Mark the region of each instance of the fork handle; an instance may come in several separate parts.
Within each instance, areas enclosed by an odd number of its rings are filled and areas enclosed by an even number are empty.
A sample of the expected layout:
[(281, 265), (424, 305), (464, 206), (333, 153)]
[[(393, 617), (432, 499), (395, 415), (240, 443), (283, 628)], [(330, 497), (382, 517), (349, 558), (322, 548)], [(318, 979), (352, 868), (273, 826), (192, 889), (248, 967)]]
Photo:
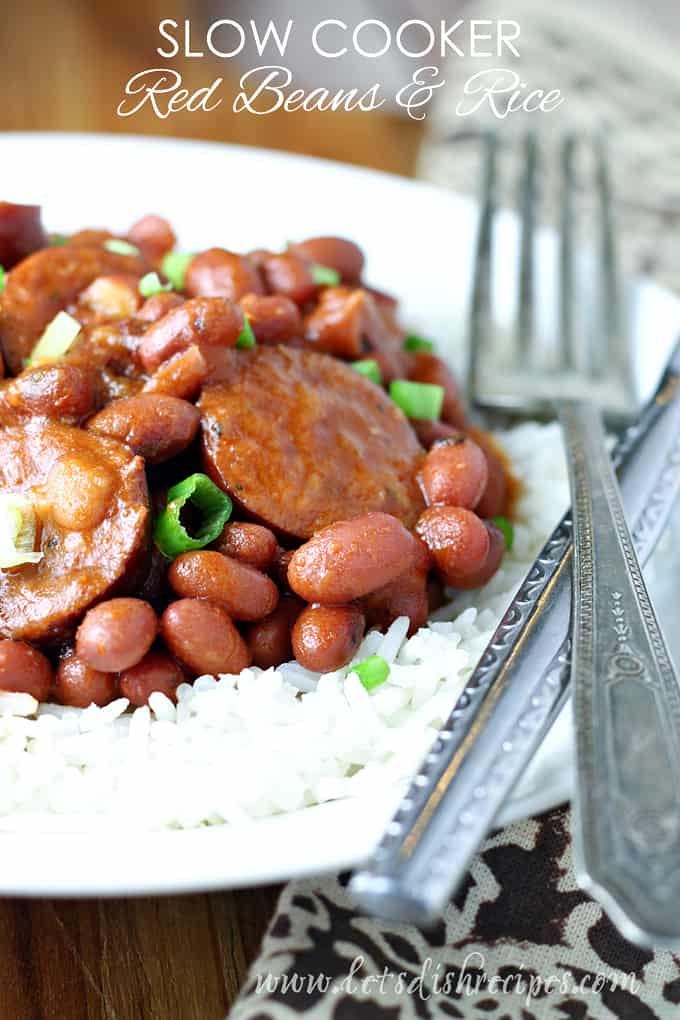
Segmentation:
[(646, 588), (626, 521), (599, 414), (593, 406), (578, 402), (563, 402), (557, 407), (568, 450), (574, 531), (572, 686), (577, 755), (573, 829), (575, 866), (580, 882), (598, 898), (625, 936), (636, 942), (680, 944), (680, 868), (680, 687)]

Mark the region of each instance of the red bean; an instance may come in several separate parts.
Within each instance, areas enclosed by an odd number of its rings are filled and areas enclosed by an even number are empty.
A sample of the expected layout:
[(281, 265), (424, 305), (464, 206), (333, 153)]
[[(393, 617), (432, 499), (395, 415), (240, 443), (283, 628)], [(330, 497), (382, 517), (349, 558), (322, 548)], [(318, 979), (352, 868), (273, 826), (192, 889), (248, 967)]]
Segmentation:
[(39, 702), (44, 702), (48, 700), (53, 678), (53, 671), (49, 660), (41, 653), (25, 642), (2, 639), (0, 643), (0, 690), (4, 691), (29, 694)]
[(492, 522), (484, 521), (490, 541), (489, 551), (483, 564), (476, 573), (467, 578), (466, 588), (475, 588), (486, 584), (497, 571), (504, 557), (506, 548), (504, 535)]
[(385, 513), (376, 512), (333, 524), (321, 530), (295, 552), (288, 567), (288, 578), (291, 588), (306, 601), (328, 604), (339, 604), (350, 602), (395, 580), (414, 561), (417, 551), (416, 541), (398, 519)]
[(127, 444), (136, 453), (152, 464), (160, 463), (176, 456), (189, 446), (197, 434), (200, 423), (199, 411), (187, 401), (161, 394), (142, 394), (112, 402), (87, 422), (87, 429), (102, 435), (111, 436)]
[(415, 529), (431, 551), (436, 567), (447, 584), (463, 589), (475, 587), (477, 574), (486, 561), (490, 548), (490, 536), (485, 524), (472, 511), (457, 507), (440, 506), (428, 508), (420, 517)]
[(209, 374), (208, 364), (198, 346), (193, 345), (162, 363), (144, 385), (143, 392), (161, 394), (187, 400), (195, 398)]
[(173, 590), (182, 598), (202, 598), (221, 603), (233, 619), (250, 621), (263, 618), (273, 611), (278, 602), (279, 592), (272, 580), (255, 568), (215, 551), (203, 550), (183, 554), (176, 558), (168, 571), (168, 580)]
[(272, 563), (276, 555), (278, 547), (275, 535), (267, 527), (247, 522), (231, 522), (226, 525), (220, 537), (215, 544), (216, 550), (223, 554), (250, 565), (262, 571), (266, 571)]
[(151, 323), (156, 322), (173, 309), (185, 303), (185, 298), (180, 294), (173, 292), (164, 291), (153, 295), (149, 298), (145, 300), (141, 307), (136, 314), (136, 318)]
[(415, 431), (422, 446), (428, 450), (436, 443), (442, 440), (458, 438), (461, 434), (460, 429), (440, 421), (428, 420), (410, 419), (410, 423)]
[(253, 294), (247, 294), (240, 300), (239, 305), (249, 320), (257, 342), (264, 344), (274, 344), (285, 343), (301, 337), (303, 332), (302, 319), (297, 305), (287, 297), (279, 294), (264, 296)]
[(445, 362), (434, 355), (424, 351), (412, 354), (411, 369), (408, 377), (414, 381), (442, 386), (444, 390), (444, 399), (441, 416), (443, 421), (461, 429), (465, 429), (466, 417), (456, 381)]
[(410, 622), (408, 633), (409, 637), (426, 624), (429, 610), (427, 583), (427, 573), (411, 569), (394, 581), (375, 592), (371, 593), (362, 600), (362, 606), (366, 613), (368, 628), (373, 627), (385, 631), (398, 617), (407, 616)]
[(284, 594), (275, 610), (263, 619), (252, 624), (247, 629), (246, 638), (252, 657), (253, 664), (263, 669), (279, 665), (293, 658), (291, 630), (295, 621), (304, 607), (304, 603), (292, 594)]
[(443, 504), (471, 509), (477, 506), (486, 488), (488, 480), (487, 460), (483, 451), (471, 440), (461, 435), (456, 439), (450, 439), (436, 444), (425, 456), (419, 475), (419, 481), (428, 505)]
[(26, 370), (9, 382), (5, 394), (9, 405), (27, 414), (58, 419), (75, 425), (94, 411), (96, 396), (93, 374), (84, 367), (64, 362), (40, 365)]
[(295, 550), (288, 550), (278, 547), (277, 551), (270, 567), (269, 572), (280, 587), (286, 589), (290, 587), (288, 580), (288, 568)]
[(263, 260), (262, 270), (267, 289), (272, 293), (284, 296), (299, 305), (304, 305), (314, 299), (317, 291), (317, 287), (307, 262), (294, 254), (281, 254), (271, 255)]
[(23, 205), (2, 201), (0, 205), (0, 264), (7, 270), (32, 253), (47, 244), (47, 238), (42, 227), (40, 206), (30, 205)]
[(487, 462), (488, 479), (486, 487), (476, 509), (478, 514), (484, 518), (490, 518), (507, 515), (508, 510), (509, 488), (505, 469), (501, 458), (487, 447), (484, 452)]
[(186, 273), (185, 290), (190, 296), (221, 297), (233, 302), (239, 301), (247, 293), (264, 294), (265, 290), (258, 270), (246, 257), (218, 248), (212, 248), (196, 256), (189, 265)]
[(366, 291), (342, 286), (325, 288), (321, 293), (317, 306), (305, 318), (305, 336), (308, 341), (315, 344), (318, 348), (335, 356), (353, 360), (370, 357), (375, 349), (379, 349), (385, 344), (386, 332), (382, 318), (373, 300)]
[(134, 707), (144, 706), (153, 692), (164, 693), (171, 701), (176, 701), (176, 689), (186, 679), (182, 668), (167, 653), (152, 651), (147, 654), (138, 664), (122, 672), (119, 678), (120, 695), (127, 698)]
[(157, 215), (150, 214), (143, 217), (133, 225), (128, 233), (128, 240), (139, 248), (146, 257), (153, 261), (160, 260), (165, 254), (173, 249), (176, 243), (176, 236), (171, 226), (167, 220)]
[(365, 619), (361, 610), (355, 606), (333, 606), (311, 605), (304, 610), (297, 619), (292, 631), (292, 646), (296, 661), (306, 668), (319, 673), (330, 672), (343, 666), (350, 661), (358, 649), (364, 635)]
[(133, 666), (145, 656), (155, 639), (158, 629), (158, 620), (151, 606), (142, 600), (134, 598), (117, 598), (99, 604), (87, 612), (76, 634), (76, 654), (92, 668), (105, 672), (117, 672)]
[(153, 373), (164, 361), (194, 345), (199, 347), (210, 367), (216, 350), (234, 347), (243, 329), (243, 314), (237, 306), (220, 297), (201, 297), (185, 302), (171, 310), (148, 329), (138, 348), (138, 358), (148, 374)]
[(313, 238), (291, 245), (288, 251), (302, 257), (312, 263), (334, 269), (341, 275), (343, 282), (355, 283), (360, 279), (364, 266), (364, 256), (362, 251), (354, 242), (340, 237), (326, 236)]
[(169, 651), (196, 675), (225, 673), (238, 674), (250, 664), (250, 652), (223, 605), (200, 599), (181, 599), (168, 606), (161, 619), (161, 632)]
[(72, 707), (85, 708), (92, 704), (102, 707), (114, 700), (118, 694), (118, 679), (116, 674), (95, 670), (76, 654), (69, 654), (60, 660), (52, 693), (58, 703)]

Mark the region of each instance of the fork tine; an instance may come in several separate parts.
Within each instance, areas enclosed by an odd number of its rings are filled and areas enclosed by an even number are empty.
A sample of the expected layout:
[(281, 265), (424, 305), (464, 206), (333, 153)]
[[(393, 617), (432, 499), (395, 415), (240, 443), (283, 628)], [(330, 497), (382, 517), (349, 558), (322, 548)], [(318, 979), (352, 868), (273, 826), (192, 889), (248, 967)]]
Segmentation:
[(562, 368), (576, 370), (578, 366), (578, 353), (575, 344), (574, 319), (573, 315), (574, 281), (574, 257), (575, 179), (574, 161), (576, 149), (576, 140), (574, 136), (565, 136), (560, 147), (560, 171), (561, 177), (560, 200), (559, 276), (559, 308), (560, 322), (559, 339)]
[(495, 132), (487, 132), (483, 139), (482, 166), (482, 189), (480, 214), (476, 246), (469, 327), (468, 368), (468, 391), (473, 398), (478, 393), (479, 365), (481, 353), (491, 334), (492, 325), (491, 312), (492, 235), (496, 204), (497, 153), (498, 141)]
[(526, 363), (534, 331), (535, 304), (534, 299), (534, 249), (536, 189), (538, 158), (538, 147), (535, 133), (531, 132), (525, 136), (523, 147), (524, 151), (523, 171), (520, 182), (519, 207), (521, 221), (520, 232), (520, 254), (518, 306), (516, 316), (516, 343), (521, 363)]
[(594, 375), (601, 378), (607, 365), (615, 365), (628, 384), (628, 360), (621, 331), (619, 278), (614, 223), (612, 192), (607, 153), (606, 137), (602, 133), (595, 136), (594, 145), (596, 160), (596, 185), (599, 205), (600, 223), (600, 252), (601, 274), (600, 309), (602, 332), (605, 343), (593, 353)]

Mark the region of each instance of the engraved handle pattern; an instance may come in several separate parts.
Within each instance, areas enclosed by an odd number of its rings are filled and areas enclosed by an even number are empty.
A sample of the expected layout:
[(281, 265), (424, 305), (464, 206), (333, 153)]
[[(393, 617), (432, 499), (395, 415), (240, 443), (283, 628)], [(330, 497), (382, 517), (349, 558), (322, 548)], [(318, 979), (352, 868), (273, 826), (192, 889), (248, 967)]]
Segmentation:
[(680, 920), (676, 906), (680, 884), (680, 686), (643, 579), (606, 447), (600, 416), (590, 405), (571, 403), (561, 405), (560, 416), (568, 445), (574, 519), (573, 638), (571, 679), (577, 747), (577, 784), (575, 798), (574, 853), (582, 881), (595, 893), (630, 936), (645, 943), (655, 939), (680, 942)]

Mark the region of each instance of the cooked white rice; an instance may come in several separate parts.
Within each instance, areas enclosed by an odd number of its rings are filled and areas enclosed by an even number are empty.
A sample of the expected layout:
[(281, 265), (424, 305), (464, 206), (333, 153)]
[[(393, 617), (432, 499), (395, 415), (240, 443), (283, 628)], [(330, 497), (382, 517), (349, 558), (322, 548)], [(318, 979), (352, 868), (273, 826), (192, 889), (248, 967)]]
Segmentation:
[(486, 588), (459, 597), (414, 636), (406, 641), (407, 620), (397, 620), (386, 634), (368, 633), (354, 661), (379, 653), (392, 664), (388, 681), (369, 695), (349, 667), (320, 677), (291, 662), (274, 670), (245, 669), (239, 676), (203, 677), (179, 688), (177, 707), (161, 694), (153, 694), (150, 706), (127, 713), (128, 702), (122, 698), (104, 708), (72, 709), (54, 705), (40, 706), (28, 695), (0, 694), (0, 830), (23, 828), (72, 830), (113, 826), (136, 830), (238, 822), (387, 787), (412, 773), (448, 714), (524, 574), (567, 503), (566, 473), (559, 430), (555, 425), (526, 424), (498, 436), (524, 485), (517, 511), (514, 548)]

